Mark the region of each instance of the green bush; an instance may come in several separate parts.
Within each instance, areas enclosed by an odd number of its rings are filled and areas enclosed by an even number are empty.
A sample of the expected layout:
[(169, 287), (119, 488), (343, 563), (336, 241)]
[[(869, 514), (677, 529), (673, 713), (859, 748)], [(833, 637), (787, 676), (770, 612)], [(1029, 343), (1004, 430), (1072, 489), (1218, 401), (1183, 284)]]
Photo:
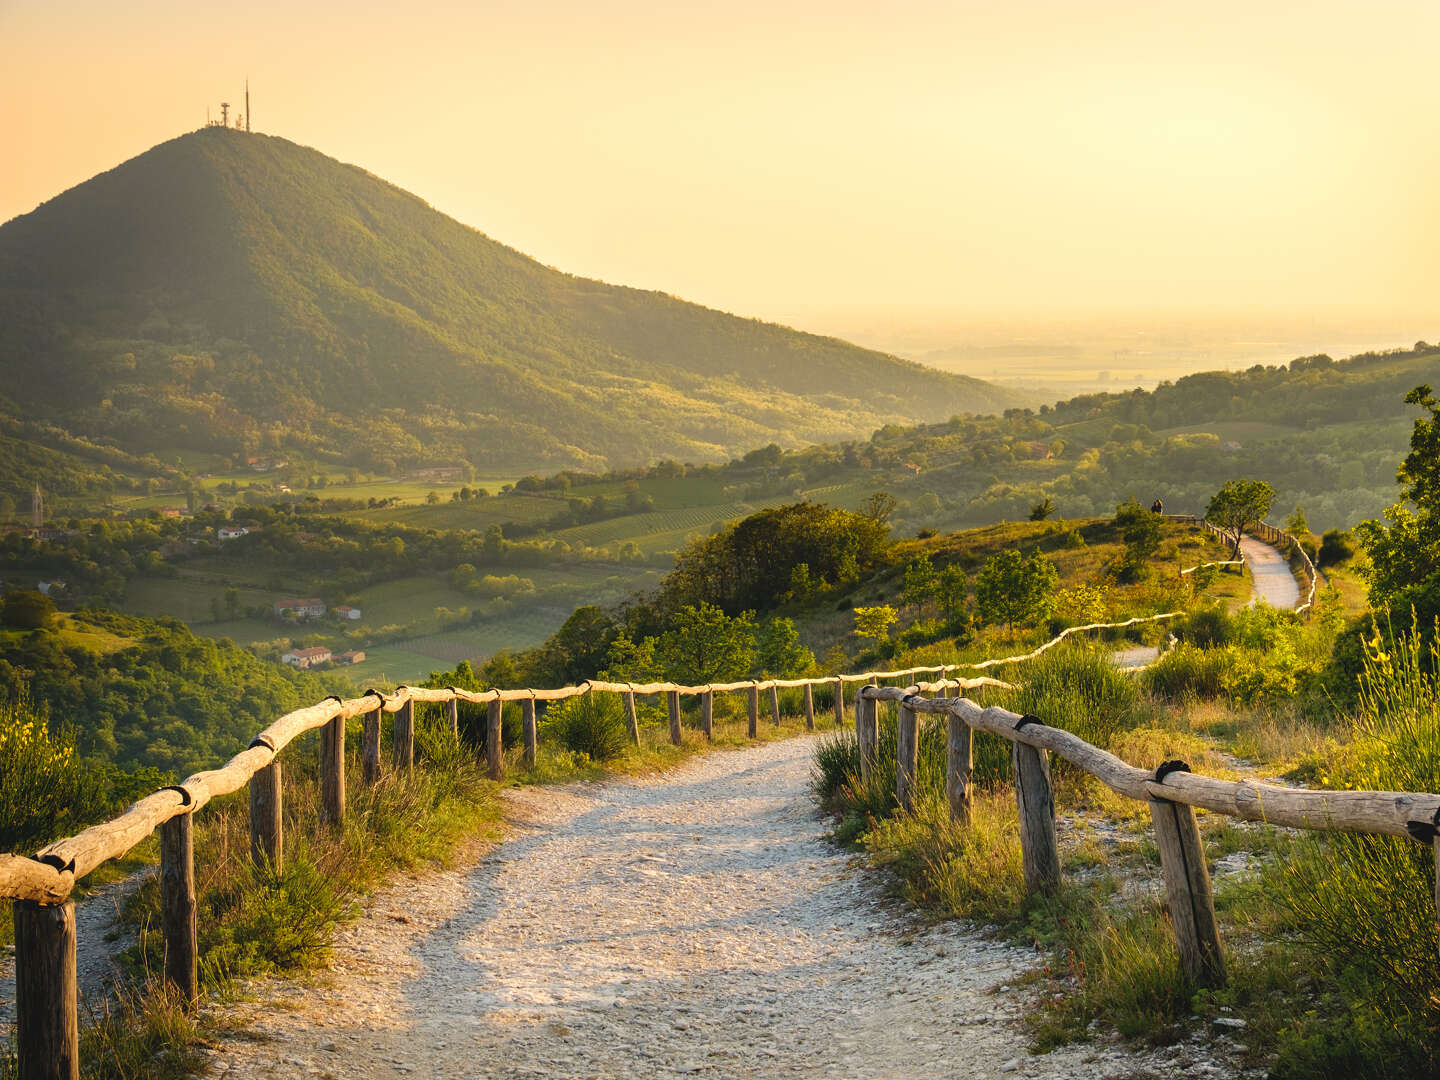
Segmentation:
[(1219, 605), (1195, 609), (1182, 621), (1175, 625), (1174, 633), (1182, 641), (1201, 648), (1210, 648), (1228, 643), (1233, 637), (1232, 621), (1225, 609)]
[(1332, 529), (1326, 531), (1323, 535), (1316, 561), (1317, 565), (1332, 566), (1346, 562), (1355, 555), (1355, 542), (1353, 534), (1347, 530)]
[(1139, 692), (1132, 678), (1113, 666), (1107, 646), (1071, 640), (1018, 667), (1011, 677), (1022, 684), (1017, 690), (1000, 692), (1000, 703), (1016, 713), (1037, 715), (1044, 724), (1064, 729), (1103, 749), (1109, 746), (1114, 733), (1134, 727), (1141, 721)]
[(84, 764), (76, 757), (73, 738), (66, 732), (52, 734), (44, 714), (31, 705), (27, 695), (0, 704), (0, 850), (8, 852), (34, 851), (44, 844), (96, 821), (109, 806), (110, 777), (102, 770)]
[(1233, 654), (1224, 649), (1204, 648), (1185, 642), (1168, 651), (1154, 664), (1141, 674), (1142, 684), (1149, 694), (1167, 702), (1177, 703), (1189, 700), (1210, 700), (1220, 696), (1224, 689), (1227, 665), (1233, 660)]
[(606, 761), (623, 756), (631, 742), (621, 698), (614, 694), (587, 693), (567, 700), (550, 710), (547, 717), (546, 733), (572, 752), (585, 754), (595, 761)]
[[(1337, 978), (1357, 979), (1367, 988), (1360, 997), (1389, 1010), (1391, 1030), (1402, 1035), (1410, 1048), (1390, 1046), (1387, 1054), (1424, 1056), (1428, 1074), (1440, 1064), (1440, 1006), (1433, 993), (1440, 980), (1440, 955), (1435, 950), (1434, 857), (1430, 846), (1405, 838), (1338, 833), (1308, 841), (1269, 884), (1276, 901), (1289, 914), (1292, 931), (1311, 946)], [(1367, 642), (1353, 720), (1355, 741), (1322, 780), (1334, 788), (1432, 792), (1440, 788), (1440, 650), (1414, 629), (1389, 641), (1377, 634)]]

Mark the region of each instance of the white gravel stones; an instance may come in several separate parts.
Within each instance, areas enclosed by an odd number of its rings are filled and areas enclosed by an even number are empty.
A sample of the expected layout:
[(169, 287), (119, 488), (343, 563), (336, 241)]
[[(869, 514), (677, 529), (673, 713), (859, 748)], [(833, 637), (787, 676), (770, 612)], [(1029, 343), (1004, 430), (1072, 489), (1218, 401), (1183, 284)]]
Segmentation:
[(999, 1076), (1099, 1078), (1134, 1074), (1159, 1059), (1085, 1044), (1033, 1058), (1017, 1022), (1034, 998), (1017, 982), (1036, 962), (1036, 954), (968, 933), (956, 924), (930, 925), (881, 898), (880, 881), (823, 840), (824, 827), (806, 793), (812, 738), (802, 738), (700, 757), (665, 775), (608, 783), (506, 791), (515, 832), (498, 850), (463, 869), (395, 880), (372, 898), (362, 919), (340, 931), (332, 970), (306, 983), (275, 981), (255, 986), (256, 1000), (229, 1010), (246, 1032), (213, 1054), (214, 1075), (238, 1079), (307, 1075), (342, 1077), (808, 1077)]

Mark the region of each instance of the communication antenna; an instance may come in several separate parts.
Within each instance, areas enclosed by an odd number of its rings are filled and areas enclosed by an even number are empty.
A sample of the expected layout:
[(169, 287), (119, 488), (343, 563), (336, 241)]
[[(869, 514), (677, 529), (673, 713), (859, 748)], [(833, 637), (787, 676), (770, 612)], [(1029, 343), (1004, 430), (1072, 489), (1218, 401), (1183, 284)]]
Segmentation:
[(228, 127), (228, 112), (230, 105), (228, 102), (222, 102), (220, 105), (222, 113), (221, 127)]
[(250, 117), (251, 119), (250, 99), (248, 87), (248, 77), (245, 82), (245, 130), (248, 134), (251, 130)]

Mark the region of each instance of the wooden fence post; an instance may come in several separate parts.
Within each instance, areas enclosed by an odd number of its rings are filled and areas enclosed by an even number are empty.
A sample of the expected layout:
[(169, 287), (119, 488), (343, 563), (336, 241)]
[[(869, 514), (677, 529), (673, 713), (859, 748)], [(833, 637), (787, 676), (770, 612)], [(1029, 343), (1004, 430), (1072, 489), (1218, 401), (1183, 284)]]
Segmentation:
[(863, 690), (857, 692), (855, 705), (856, 715), (857, 743), (860, 759), (862, 783), (868, 783), (875, 765), (878, 736), (877, 701), (863, 697)]
[(845, 724), (844, 701), (844, 681), (837, 677), (835, 683), (833, 707), (836, 729), (843, 728)]
[(779, 699), (778, 687), (772, 684), (769, 690), (770, 701), (773, 723), (778, 727), (781, 723), (781, 709)]
[(166, 980), (178, 990), (187, 1008), (193, 1008), (198, 1002), (198, 951), (196, 917), (197, 905), (195, 887), (193, 849), (193, 816), (187, 812), (165, 822), (160, 828), (162, 927), (165, 952), (164, 971)]
[(1189, 977), (1201, 986), (1222, 986), (1226, 977), (1211, 884), (1196, 816), (1191, 806), (1164, 800), (1151, 800), (1149, 804), (1161, 859), (1168, 906), (1182, 968)]
[(338, 828), (343, 826), (346, 806), (345, 755), (345, 719), (343, 715), (335, 717), (322, 728), (320, 746), (321, 794), (321, 822)]
[(637, 712), (634, 691), (628, 691), (623, 695), (627, 722), (634, 745), (639, 745), (640, 740), (639, 736)]
[(898, 706), (897, 729), (897, 763), (896, 794), (900, 807), (907, 812), (914, 810), (915, 787), (918, 764), (918, 715), (902, 701)]
[(701, 693), (701, 730), (704, 736), (708, 740), (712, 737), (713, 719), (713, 691), (707, 689)]
[(412, 769), (414, 764), (414, 701), (406, 701), (395, 714), (392, 727), (393, 747), (393, 759), (397, 771)]
[(459, 734), (458, 713), (458, 698), (452, 698), (445, 702), (445, 707), (446, 715), (452, 735), (458, 739)]
[(69, 899), (58, 905), (49, 906), (18, 899), (13, 904), (15, 935), (16, 1044), (19, 1080), (79, 1080), (77, 972), (74, 903)]
[(259, 866), (269, 866), (277, 875), (283, 871), (282, 793), (282, 775), (281, 764), (277, 756), (270, 764), (255, 773), (249, 784), (250, 802), (250, 824), (252, 860)]
[(815, 726), (814, 704), (813, 697), (813, 687), (811, 683), (807, 682), (803, 689), (803, 703), (806, 726), (806, 729), (813, 731)]
[(375, 784), (381, 777), (381, 736), (383, 709), (379, 707), (365, 714), (362, 726), (362, 776), (366, 784)]
[(504, 762), (502, 701), (497, 697), (488, 703), (486, 750), (488, 775), (491, 779), (499, 780), (504, 778)]
[(682, 745), (683, 739), (680, 710), (679, 691), (672, 690), (667, 692), (667, 705), (670, 733), (670, 739), (673, 745)]
[(1047, 752), (1017, 741), (1012, 743), (1012, 761), (1014, 768), (1017, 803), (1019, 812), (1024, 876), (1027, 892), (1051, 892), (1060, 884), (1060, 869), (1056, 843), (1053, 793)]
[(972, 803), (971, 780), (973, 772), (973, 731), (961, 716), (952, 712), (948, 717), (947, 762), (946, 788), (952, 822), (968, 823), (971, 815)]
[(538, 737), (535, 701), (533, 697), (527, 700), (522, 700), (522, 723), (524, 742), (523, 761), (527, 768), (535, 766), (538, 744)]
[(753, 680), (748, 688), (748, 719), (747, 734), (750, 739), (758, 738), (758, 686)]

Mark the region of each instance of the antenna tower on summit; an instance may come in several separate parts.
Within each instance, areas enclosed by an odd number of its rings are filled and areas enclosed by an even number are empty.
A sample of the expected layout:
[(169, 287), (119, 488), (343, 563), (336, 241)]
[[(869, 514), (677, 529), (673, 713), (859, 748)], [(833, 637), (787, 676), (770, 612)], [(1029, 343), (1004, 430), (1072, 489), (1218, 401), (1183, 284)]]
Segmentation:
[(245, 83), (245, 130), (248, 134), (251, 130), (251, 117), (250, 102), (248, 86), (248, 77)]
[(228, 127), (228, 112), (230, 105), (228, 102), (221, 102), (220, 105), (222, 112), (221, 127)]

